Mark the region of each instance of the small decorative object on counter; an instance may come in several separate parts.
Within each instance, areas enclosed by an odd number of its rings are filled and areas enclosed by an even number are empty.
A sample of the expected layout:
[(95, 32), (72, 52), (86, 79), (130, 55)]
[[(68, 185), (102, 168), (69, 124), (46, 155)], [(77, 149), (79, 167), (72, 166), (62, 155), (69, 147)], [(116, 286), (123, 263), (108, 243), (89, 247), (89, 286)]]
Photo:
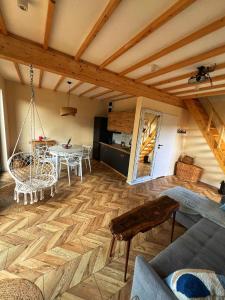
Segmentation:
[(62, 147), (66, 149), (70, 149), (72, 146), (72, 144), (70, 144), (71, 140), (71, 137), (66, 144), (62, 144)]

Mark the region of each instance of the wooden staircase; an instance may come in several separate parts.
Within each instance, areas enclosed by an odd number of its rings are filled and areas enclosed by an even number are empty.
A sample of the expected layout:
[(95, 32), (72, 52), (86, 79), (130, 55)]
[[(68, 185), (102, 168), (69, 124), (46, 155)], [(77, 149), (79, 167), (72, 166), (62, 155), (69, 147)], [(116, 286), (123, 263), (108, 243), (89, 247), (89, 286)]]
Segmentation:
[(198, 125), (203, 135), (212, 151), (220, 166), (225, 174), (225, 140), (224, 135), (225, 129), (225, 125), (223, 121), (214, 109), (212, 105), (209, 102), (209, 113), (207, 113), (205, 109), (198, 99), (188, 99), (184, 100), (187, 107), (190, 112)]
[(144, 157), (149, 155), (154, 149), (156, 136), (158, 119), (158, 116), (155, 116), (153, 120), (148, 122), (146, 126), (146, 128), (144, 128), (142, 139), (141, 148), (140, 150), (139, 161), (142, 162), (144, 161)]
[(150, 135), (146, 138), (141, 147), (140, 155), (139, 157), (139, 161), (143, 161), (145, 156), (150, 154), (153, 151), (155, 142), (156, 133), (156, 129), (154, 129)]

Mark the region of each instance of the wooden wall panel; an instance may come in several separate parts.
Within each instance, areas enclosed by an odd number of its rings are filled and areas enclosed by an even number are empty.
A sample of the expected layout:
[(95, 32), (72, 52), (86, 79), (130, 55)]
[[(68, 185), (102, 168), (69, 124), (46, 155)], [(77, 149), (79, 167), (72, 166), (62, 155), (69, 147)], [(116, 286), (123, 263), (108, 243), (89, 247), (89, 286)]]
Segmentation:
[(135, 112), (110, 112), (108, 115), (108, 130), (111, 131), (126, 133), (132, 133), (133, 129), (134, 123)]

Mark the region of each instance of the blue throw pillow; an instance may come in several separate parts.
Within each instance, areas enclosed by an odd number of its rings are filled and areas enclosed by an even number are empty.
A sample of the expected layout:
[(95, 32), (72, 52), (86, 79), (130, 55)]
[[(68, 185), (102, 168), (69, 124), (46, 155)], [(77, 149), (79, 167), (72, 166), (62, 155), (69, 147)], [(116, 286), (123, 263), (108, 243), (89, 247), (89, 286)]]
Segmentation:
[(222, 196), (220, 203), (221, 204), (220, 209), (225, 210), (225, 196)]
[(212, 299), (214, 300), (219, 299), (225, 299), (225, 276), (221, 275), (217, 275), (215, 272), (207, 270), (199, 269), (182, 269), (177, 271), (176, 271), (168, 276), (165, 280), (167, 284), (171, 289), (179, 300), (184, 300), (190, 299), (194, 300), (205, 299), (209, 300)]
[(225, 204), (224, 204), (220, 206), (220, 210), (221, 209), (225, 211)]

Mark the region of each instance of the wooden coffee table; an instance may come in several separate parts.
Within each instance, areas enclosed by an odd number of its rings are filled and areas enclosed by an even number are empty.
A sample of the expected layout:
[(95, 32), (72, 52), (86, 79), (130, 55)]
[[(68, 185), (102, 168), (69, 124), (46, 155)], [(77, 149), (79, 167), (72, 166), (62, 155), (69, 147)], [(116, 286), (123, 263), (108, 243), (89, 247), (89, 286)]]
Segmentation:
[(110, 250), (110, 258), (112, 256), (115, 240), (123, 241), (127, 241), (126, 252), (126, 257), (124, 277), (124, 281), (126, 281), (126, 277), (128, 264), (129, 254), (131, 241), (133, 237), (137, 234), (141, 232), (143, 233), (150, 230), (155, 227), (161, 224), (167, 220), (173, 215), (172, 227), (171, 236), (171, 243), (173, 239), (174, 226), (176, 213), (179, 207), (179, 203), (167, 196), (163, 196), (153, 201), (149, 202), (119, 216), (111, 220), (109, 225), (111, 232), (113, 236), (111, 243)]

